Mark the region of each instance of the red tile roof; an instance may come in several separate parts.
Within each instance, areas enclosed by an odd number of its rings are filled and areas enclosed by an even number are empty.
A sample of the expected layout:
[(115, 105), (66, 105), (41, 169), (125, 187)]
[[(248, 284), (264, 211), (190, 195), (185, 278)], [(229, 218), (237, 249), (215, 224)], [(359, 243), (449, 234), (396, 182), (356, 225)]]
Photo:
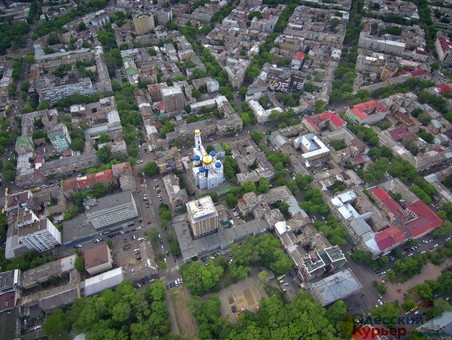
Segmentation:
[(451, 42), (447, 40), (442, 37), (439, 37), (438, 39), (440, 43), (441, 48), (443, 52), (448, 52), (446, 51), (450, 48), (452, 48), (452, 44)]
[(85, 265), (85, 269), (89, 269), (109, 262), (109, 247), (105, 244), (99, 246), (89, 249), (84, 252)]
[(405, 224), (409, 231), (414, 238), (419, 237), (436, 228), (442, 225), (443, 222), (439, 216), (428, 206), (420, 200), (419, 200), (414, 203), (408, 206), (407, 209), (415, 214), (417, 218)]
[(414, 70), (416, 71), (412, 71), (411, 74), (414, 78), (415, 77), (426, 75), (430, 75), (428, 74), (430, 73), (424, 70)]
[(89, 187), (97, 183), (102, 183), (114, 180), (113, 174), (111, 169), (105, 171), (92, 174), (85, 176), (69, 179), (62, 181), (62, 187), (63, 191), (66, 191), (76, 189), (81, 189)]
[(364, 119), (370, 114), (374, 113), (374, 111), (381, 112), (387, 112), (387, 108), (385, 107), (377, 101), (376, 100), (372, 100), (367, 102), (351, 106), (350, 109), (352, 113), (360, 119)]
[(297, 53), (293, 58), (295, 60), (301, 61), (304, 57), (305, 53), (304, 55), (304, 52), (301, 51)]
[(339, 127), (346, 124), (346, 122), (339, 117), (339, 116), (334, 113), (330, 112), (324, 112), (312, 116), (306, 117), (305, 120), (316, 130), (320, 131), (319, 125), (323, 122), (328, 121), (336, 127)]
[(403, 232), (399, 228), (395, 227), (390, 227), (376, 234), (376, 241), (378, 246), (380, 250), (384, 250), (394, 246), (406, 240), (406, 237)]
[(396, 128), (388, 132), (389, 133), (393, 140), (397, 142), (408, 138), (415, 139), (417, 138), (416, 135), (409, 131), (403, 128)]
[(442, 94), (444, 92), (452, 93), (452, 88), (447, 85), (443, 84), (439, 84), (441, 85), (436, 86)]
[(405, 210), (401, 207), (399, 203), (392, 198), (387, 192), (380, 188), (375, 188), (372, 192), (391, 213), (393, 214), (394, 218), (399, 219), (403, 219), (407, 217), (407, 214)]
[(0, 311), (2, 311), (14, 308), (15, 307), (16, 297), (15, 291), (10, 291), (12, 292), (5, 293), (1, 295), (0, 296)]

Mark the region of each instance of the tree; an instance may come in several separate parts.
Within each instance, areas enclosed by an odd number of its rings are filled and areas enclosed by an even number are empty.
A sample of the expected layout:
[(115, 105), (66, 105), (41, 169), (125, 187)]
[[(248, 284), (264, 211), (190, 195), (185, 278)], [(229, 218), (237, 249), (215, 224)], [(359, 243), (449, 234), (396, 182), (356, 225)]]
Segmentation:
[(160, 173), (159, 167), (158, 166), (156, 162), (149, 162), (144, 166), (143, 171), (146, 176), (153, 176), (159, 173)]
[(103, 163), (108, 163), (113, 159), (113, 155), (109, 147), (107, 146), (103, 146), (103, 147), (98, 150), (97, 149), (96, 155), (100, 162)]
[(224, 270), (221, 266), (217, 266), (215, 262), (211, 260), (208, 260), (209, 266), (206, 266), (198, 262), (194, 262), (187, 264), (183, 265), (180, 270), (181, 275), (184, 281), (187, 288), (190, 289), (193, 294), (197, 295), (201, 295), (214, 287), (217, 283), (223, 274)]
[(415, 301), (411, 300), (407, 300), (402, 306), (405, 310), (405, 311), (409, 311), (416, 307), (417, 305)]
[(101, 143), (107, 143), (111, 141), (111, 139), (109, 135), (105, 134), (100, 134), (99, 139), (98, 138), (100, 144)]
[(84, 147), (84, 143), (85, 143), (84, 139), (80, 138), (73, 138), (70, 144), (70, 148), (74, 151), (83, 151)]
[(84, 258), (80, 257), (77, 257), (74, 264), (75, 268), (80, 272), (82, 272), (85, 268), (85, 262)]
[(150, 229), (148, 233), (148, 236), (150, 240), (155, 242), (158, 241), (159, 237), (159, 233), (158, 230), (154, 229)]
[(372, 312), (372, 316), (375, 317), (379, 317), (389, 328), (395, 327), (395, 321), (399, 316), (400, 311), (400, 307), (397, 303), (393, 302), (388, 302), (390, 303), (385, 303), (384, 305), (374, 308)]
[(56, 309), (53, 313), (47, 316), (43, 325), (44, 330), (48, 336), (53, 339), (65, 338), (63, 334), (66, 330), (67, 324), (66, 318), (64, 312), (60, 309)]

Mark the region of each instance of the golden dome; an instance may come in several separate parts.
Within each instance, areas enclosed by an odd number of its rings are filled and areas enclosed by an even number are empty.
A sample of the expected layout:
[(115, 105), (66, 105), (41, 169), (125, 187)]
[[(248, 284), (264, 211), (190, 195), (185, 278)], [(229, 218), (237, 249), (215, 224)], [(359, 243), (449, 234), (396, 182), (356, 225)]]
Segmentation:
[(211, 155), (207, 154), (202, 157), (202, 163), (205, 165), (209, 165), (213, 163), (213, 157)]
[(197, 135), (201, 134), (201, 131), (198, 129), (197, 129), (193, 132)]

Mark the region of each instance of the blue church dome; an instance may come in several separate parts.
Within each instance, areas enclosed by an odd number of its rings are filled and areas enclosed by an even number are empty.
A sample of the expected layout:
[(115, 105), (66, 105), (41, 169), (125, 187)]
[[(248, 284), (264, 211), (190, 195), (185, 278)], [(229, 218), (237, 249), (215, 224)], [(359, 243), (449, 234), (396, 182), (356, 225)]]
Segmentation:
[(200, 160), (200, 156), (199, 155), (195, 155), (194, 158), (195, 161), (199, 161)]
[(206, 169), (204, 168), (206, 167), (200, 167), (199, 170), (201, 173), (204, 173)]
[(216, 162), (215, 165), (216, 168), (219, 168), (223, 165), (219, 162)]
[(209, 154), (213, 157), (217, 154), (213, 151), (212, 150)]

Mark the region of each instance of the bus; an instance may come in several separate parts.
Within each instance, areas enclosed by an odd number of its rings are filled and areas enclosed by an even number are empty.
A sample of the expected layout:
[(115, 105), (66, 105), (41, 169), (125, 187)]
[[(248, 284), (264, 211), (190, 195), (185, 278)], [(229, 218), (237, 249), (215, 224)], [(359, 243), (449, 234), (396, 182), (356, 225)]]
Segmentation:
[(41, 187), (37, 187), (30, 190), (33, 192), (35, 192), (41, 190)]

